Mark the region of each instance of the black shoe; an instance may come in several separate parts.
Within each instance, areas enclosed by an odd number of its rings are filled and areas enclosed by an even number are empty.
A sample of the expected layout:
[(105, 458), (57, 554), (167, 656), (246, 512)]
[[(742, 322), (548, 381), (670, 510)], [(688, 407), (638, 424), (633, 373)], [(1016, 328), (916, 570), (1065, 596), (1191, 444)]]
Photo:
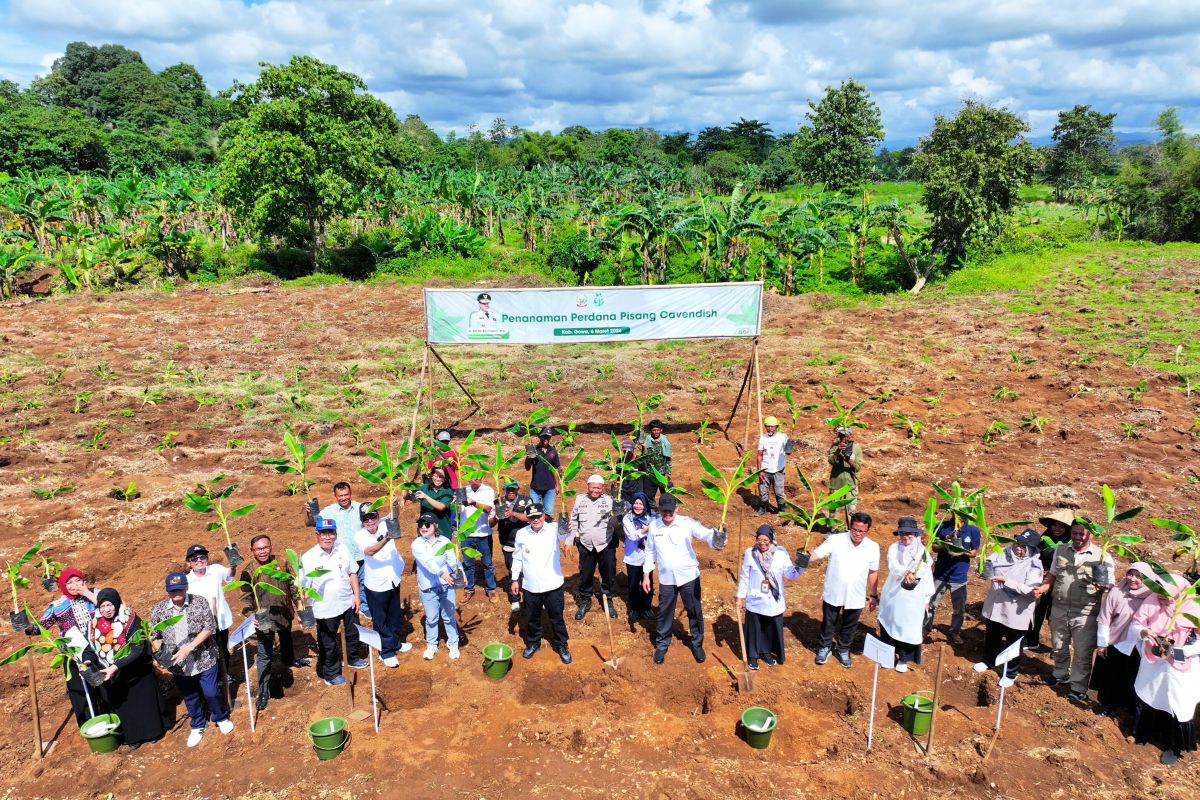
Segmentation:
[(1047, 654), (1051, 652), (1051, 648), (1050, 647), (1039, 642), (1039, 643), (1027, 649), (1030, 653)]
[[(143, 743), (137, 742), (139, 743), (127, 743), (127, 750), (132, 751), (137, 750), (141, 745)], [(1168, 763), (1164, 761), (1163, 763)], [(1171, 763), (1175, 762), (1170, 762)]]
[(533, 657), (540, 648), (540, 644), (536, 644), (534, 645), (530, 645), (525, 648), (522, 653), (522, 657), (525, 659), (529, 659)]
[(758, 663), (756, 659), (750, 659), (747, 663), (747, 669), (751, 671), (757, 671), (759, 668)]
[(580, 604), (575, 616), (575, 620), (582, 620), (590, 609), (591, 604), (589, 600)]
[(769, 666), (774, 666), (778, 664), (777, 659), (771, 654), (765, 654), (760, 657)]
[(290, 662), (290, 666), (294, 668), (305, 668), (310, 667), (311, 663), (309, 659), (298, 658), (294, 659)]
[(1171, 750), (1165, 750), (1160, 757), (1160, 763), (1164, 765), (1172, 765), (1178, 762), (1180, 755), (1173, 749)]
[(259, 711), (265, 710), (267, 708), (269, 696), (267, 693), (263, 693), (258, 696), (256, 703), (256, 709)]
[(835, 654), (838, 661), (844, 668), (848, 668), (852, 667), (852, 661), (848, 650), (836, 650)]
[(568, 664), (572, 663), (572, 657), (569, 651), (565, 648), (558, 653), (563, 664)]
[(610, 618), (614, 619), (618, 619), (618, 614), (616, 609), (613, 603), (610, 598), (608, 605), (608, 614)]
[(666, 652), (667, 652), (665, 648), (659, 648), (655, 650), (653, 657), (654, 664), (660, 665), (664, 663)]
[(693, 655), (697, 663), (704, 663), (706, 659), (706, 655), (702, 646), (697, 646), (692, 648)]

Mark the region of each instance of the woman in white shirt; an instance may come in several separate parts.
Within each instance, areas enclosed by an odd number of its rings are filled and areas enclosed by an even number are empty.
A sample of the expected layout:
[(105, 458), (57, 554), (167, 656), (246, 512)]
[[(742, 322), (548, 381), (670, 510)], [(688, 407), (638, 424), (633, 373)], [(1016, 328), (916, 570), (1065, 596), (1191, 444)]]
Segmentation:
[(888, 575), (880, 595), (878, 617), (881, 640), (895, 648), (896, 656), (895, 668), (897, 672), (907, 672), (909, 663), (920, 664), (923, 635), (923, 623), (927, 604), (934, 591), (931, 561), (920, 541), (920, 532), (914, 517), (901, 517), (894, 535), (899, 538), (889, 548), (887, 553)]
[(631, 513), (625, 514), (622, 519), (625, 553), (623, 561), (626, 566), (629, 584), (628, 611), (628, 621), (631, 627), (641, 618), (652, 618), (653, 584), (647, 592), (642, 585), (646, 555), (646, 537), (654, 517), (649, 508), (648, 496), (642, 492), (637, 492), (631, 497)]
[(784, 549), (776, 545), (774, 529), (765, 523), (757, 528), (755, 544), (745, 552), (737, 588), (737, 605), (746, 611), (746, 630), (747, 668), (757, 671), (760, 656), (769, 667), (784, 662), (783, 615), (785, 608), (784, 579), (796, 579), (804, 572), (795, 567)]

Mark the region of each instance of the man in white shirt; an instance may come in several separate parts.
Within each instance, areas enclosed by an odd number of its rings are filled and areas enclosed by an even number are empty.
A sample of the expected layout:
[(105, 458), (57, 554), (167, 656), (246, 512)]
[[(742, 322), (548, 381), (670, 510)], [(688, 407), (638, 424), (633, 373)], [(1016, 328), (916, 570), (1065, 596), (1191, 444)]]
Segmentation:
[(718, 550), (723, 549), (725, 542), (725, 533), (705, 526), (693, 519), (676, 514), (677, 500), (672, 494), (663, 494), (659, 500), (660, 516), (652, 520), (647, 538), (647, 555), (644, 567), (643, 591), (650, 592), (651, 573), (658, 569), (660, 591), (655, 645), (654, 664), (662, 664), (670, 644), (677, 600), (681, 598), (689, 620), (690, 647), (696, 662), (703, 663), (706, 657), (703, 647), (703, 622), (698, 562), (690, 540), (697, 538)]
[(867, 537), (873, 520), (866, 513), (858, 512), (851, 516), (849, 531), (832, 534), (811, 553), (811, 561), (829, 557), (822, 599), (823, 615), (816, 658), (816, 665), (824, 665), (830, 654), (836, 628), (836, 657), (843, 667), (850, 668), (852, 664), (849, 652), (854, 640), (862, 610), (867, 604), (872, 611), (878, 607), (878, 574), (880, 559), (880, 545)]
[(568, 634), (563, 617), (564, 603), (564, 580), (560, 557), (560, 545), (570, 538), (569, 531), (559, 532), (557, 523), (546, 521), (544, 509), (540, 503), (533, 503), (526, 512), (530, 525), (519, 530), (515, 535), (511, 593), (521, 592), (526, 615), (525, 649), (521, 655), (528, 660), (540, 649), (542, 637), (541, 613), (544, 606), (549, 618), (552, 631), (552, 645), (564, 664), (570, 664), (573, 659), (568, 649)]
[(365, 591), (373, 627), (380, 634), (381, 642), (380, 656), (386, 667), (393, 668), (398, 666), (396, 652), (409, 652), (413, 645), (402, 641), (401, 631), (402, 621), (399, 590), (405, 564), (395, 545), (395, 539), (399, 538), (399, 529), (396, 525), (390, 535), (381, 527), (378, 511), (367, 509), (360, 513), (363, 526), (355, 535), (357, 545), (364, 555)]
[[(365, 586), (363, 567), (364, 556), (357, 544), (355, 535), (362, 527), (360, 504), (353, 502), (351, 485), (347, 482), (341, 481), (334, 484), (333, 491), (335, 503), (327, 505), (315, 513), (316, 500), (310, 500), (306, 505), (306, 524), (311, 526), (316, 524), (316, 518), (330, 519), (335, 522), (339, 534), (338, 543), (347, 549), (357, 566), (357, 574), (360, 590), (360, 608), (366, 603)], [(369, 607), (364, 616), (370, 620)]]
[(778, 507), (775, 513), (782, 513), (785, 508), (785, 497), (784, 482), (786, 463), (786, 448), (789, 440), (787, 435), (778, 431), (779, 423), (777, 417), (769, 416), (763, 420), (765, 432), (760, 436), (757, 447), (757, 467), (761, 472), (759, 478), (759, 493), (760, 499), (758, 510), (760, 515), (770, 510), (770, 496), (773, 490)]
[[(482, 477), (472, 477), (465, 489), (465, 502), (461, 510), (460, 529), (468, 534), (463, 546), (477, 550), (481, 556), (477, 559), (464, 554), (463, 563), (466, 582), (464, 602), (474, 597), (476, 582), (476, 561), (482, 564), (485, 594), (489, 602), (495, 602), (497, 588), (492, 551), (492, 533), (490, 516), (496, 502), (495, 490), (482, 482)], [(474, 521), (467, 524), (474, 514)]]
[(302, 573), (306, 576), (318, 570), (327, 570), (317, 577), (301, 577), (303, 586), (316, 590), (322, 599), (313, 601), (311, 606), (316, 617), (318, 653), (316, 665), (317, 674), (330, 686), (344, 685), (339, 629), (344, 623), (347, 651), (351, 667), (360, 669), (369, 665), (365, 659), (357, 658), (360, 642), (356, 626), (357, 615), (360, 605), (357, 565), (346, 547), (338, 546), (338, 531), (332, 520), (322, 518), (317, 525), (317, 544), (306, 552), (301, 558)]
[(225, 586), (233, 580), (232, 570), (222, 564), (209, 564), (209, 553), (204, 545), (194, 544), (187, 549), (185, 559), (190, 569), (187, 574), (189, 594), (204, 597), (213, 613), (217, 629), (213, 639), (218, 643), (221, 681), (228, 684), (228, 646), (229, 632), (233, 619), (233, 614), (224, 593)]
[(468, 331), (479, 331), (496, 330), (500, 328), (499, 314), (491, 310), (491, 298), (490, 293), (485, 292), (477, 295), (478, 309), (469, 316), (468, 325)]

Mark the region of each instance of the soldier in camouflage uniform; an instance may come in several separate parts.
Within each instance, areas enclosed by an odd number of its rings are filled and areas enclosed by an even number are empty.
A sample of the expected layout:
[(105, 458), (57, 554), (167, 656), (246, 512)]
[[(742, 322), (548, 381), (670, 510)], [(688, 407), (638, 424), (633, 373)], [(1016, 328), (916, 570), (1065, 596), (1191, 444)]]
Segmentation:
[(643, 445), (647, 476), (644, 483), (644, 489), (653, 509), (655, 505), (655, 495), (661, 493), (666, 493), (667, 489), (659, 485), (654, 479), (651, 467), (667, 479), (668, 488), (670, 484), (672, 451), (671, 445), (664, 433), (664, 424), (655, 418), (649, 425), (646, 431), (641, 431), (639, 442)]

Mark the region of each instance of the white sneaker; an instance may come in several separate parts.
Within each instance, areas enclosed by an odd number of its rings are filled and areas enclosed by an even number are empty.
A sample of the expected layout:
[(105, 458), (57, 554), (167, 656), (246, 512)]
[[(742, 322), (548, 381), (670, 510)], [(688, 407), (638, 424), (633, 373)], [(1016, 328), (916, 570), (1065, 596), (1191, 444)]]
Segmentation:
[(204, 733), (204, 729), (191, 728), (187, 741), (187, 747), (192, 748), (197, 746), (201, 741)]
[(449, 656), (450, 660), (458, 660), (460, 656), (460, 652), (458, 648), (454, 647), (455, 648), (449, 648)]
[(406, 653), (412, 650), (414, 646), (410, 643), (406, 642), (400, 645), (398, 652), (402, 653)]
[(381, 658), (382, 662), (386, 667), (391, 668), (398, 668), (398, 661), (395, 656), (389, 656), (391, 657)]
[(432, 660), (434, 657), (438, 649), (436, 644), (428, 644), (425, 649), (422, 657), (426, 660)]
[(906, 673), (908, 670), (908, 664), (905, 662), (900, 662), (895, 665), (895, 671), (898, 673)]
[(520, 603), (515, 601), (511, 603), (510, 607), (512, 611), (519, 611), (520, 609)]
[(998, 682), (999, 687), (1004, 688), (1010, 687), (1015, 684), (1016, 680), (1015, 678), (1003, 677)]
[(988, 665), (984, 662), (976, 662), (973, 666), (974, 671), (978, 673), (982, 673), (988, 670)]
[(234, 723), (228, 718), (217, 723), (217, 728), (222, 734), (227, 735), (233, 731), (234, 727)]

